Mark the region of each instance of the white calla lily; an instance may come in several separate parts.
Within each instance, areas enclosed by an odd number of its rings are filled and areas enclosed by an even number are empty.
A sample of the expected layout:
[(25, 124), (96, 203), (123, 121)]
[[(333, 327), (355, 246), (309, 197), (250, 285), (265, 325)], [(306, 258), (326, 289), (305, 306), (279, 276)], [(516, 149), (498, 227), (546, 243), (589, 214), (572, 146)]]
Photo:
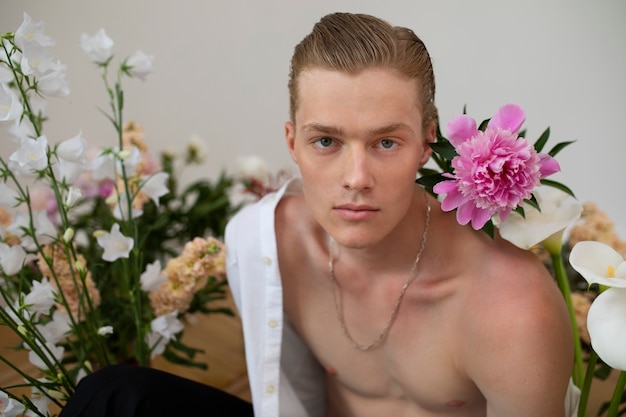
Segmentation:
[(502, 237), (521, 248), (528, 249), (558, 233), (558, 245), (561, 241), (560, 235), (570, 224), (579, 218), (582, 212), (582, 205), (570, 195), (561, 190), (551, 187), (542, 186), (537, 188), (533, 191), (541, 211), (527, 204), (523, 205), (525, 217), (516, 212), (512, 212), (505, 221), (499, 224), (499, 232)]
[(569, 261), (572, 267), (590, 284), (598, 284), (613, 287), (626, 288), (626, 263), (621, 255), (610, 246), (599, 242), (591, 241), (583, 241), (577, 243), (571, 251)]
[(626, 288), (611, 288), (601, 293), (593, 302), (589, 310), (587, 318), (587, 324), (593, 348), (601, 359), (613, 368), (626, 371)]

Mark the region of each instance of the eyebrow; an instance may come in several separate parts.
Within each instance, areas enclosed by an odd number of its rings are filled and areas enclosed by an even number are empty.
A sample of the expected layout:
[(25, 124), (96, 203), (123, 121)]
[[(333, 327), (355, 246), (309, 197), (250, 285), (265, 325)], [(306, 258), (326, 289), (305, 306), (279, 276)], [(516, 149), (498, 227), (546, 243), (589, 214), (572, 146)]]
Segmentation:
[[(310, 123), (303, 126), (302, 129), (303, 132), (317, 132), (325, 134), (334, 135), (344, 135), (344, 131), (341, 127), (330, 126), (319, 123)], [(412, 132), (413, 130), (407, 125), (403, 123), (393, 123), (388, 125), (374, 128), (367, 131), (368, 135), (383, 135), (391, 133), (400, 130), (405, 130)]]

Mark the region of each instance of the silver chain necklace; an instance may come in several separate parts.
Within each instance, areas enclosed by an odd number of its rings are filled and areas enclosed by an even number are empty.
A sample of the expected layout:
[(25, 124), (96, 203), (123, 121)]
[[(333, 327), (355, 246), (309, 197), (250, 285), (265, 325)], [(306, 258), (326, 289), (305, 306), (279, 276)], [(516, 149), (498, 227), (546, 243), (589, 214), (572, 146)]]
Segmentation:
[(334, 273), (334, 239), (330, 238), (329, 251), (329, 272), (330, 278), (333, 284), (333, 299), (338, 321), (344, 335), (350, 342), (353, 348), (360, 351), (368, 351), (373, 349), (379, 345), (386, 337), (398, 313), (402, 301), (408, 288), (416, 277), (415, 273), (421, 256), (426, 244), (430, 220), (430, 213), (431, 209), (426, 190), (424, 190), (425, 201), (426, 205), (426, 216), (423, 234), (421, 240), (420, 246), (407, 278), (404, 283), (387, 322), (375, 340), (367, 345), (362, 345), (353, 338), (346, 325), (343, 313), (343, 305), (341, 301), (341, 292)]

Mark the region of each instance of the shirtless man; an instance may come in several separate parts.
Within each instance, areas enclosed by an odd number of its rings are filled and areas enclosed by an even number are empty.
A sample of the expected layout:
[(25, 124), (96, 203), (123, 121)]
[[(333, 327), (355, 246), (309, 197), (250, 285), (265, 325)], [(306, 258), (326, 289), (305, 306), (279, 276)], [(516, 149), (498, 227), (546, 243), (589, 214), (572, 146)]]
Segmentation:
[(434, 80), (430, 59), (424, 45), (412, 32), (364, 15), (334, 14), (323, 18), (295, 50), (290, 76), (291, 116), (285, 127), (287, 145), (302, 177), (287, 183), (280, 190), (241, 210), (229, 223), (226, 233), (228, 279), (243, 322), (247, 365), (253, 405), (210, 387), (148, 368), (115, 366), (103, 369), (82, 380), (62, 416), (113, 417), (190, 415), (249, 416), (264, 417), (407, 417), (459, 416), (474, 417), (559, 417), (575, 415), (568, 383), (573, 361), (572, 335), (564, 303), (550, 275), (534, 255), (457, 223), (453, 213), (443, 213), (437, 200), (415, 184), (416, 174), (432, 154), (428, 145), (435, 140), (437, 113), (434, 104)]
[[(292, 62), (290, 85), (291, 117), (285, 127), (286, 143), (302, 177), (284, 189), (239, 213), (227, 230), (229, 279), (242, 316), (255, 416), (290, 416), (300, 415), (342, 417), (420, 416), (563, 417), (567, 411), (564, 403), (573, 361), (572, 335), (564, 302), (549, 273), (533, 254), (456, 222), (454, 213), (444, 213), (436, 200), (415, 183), (416, 174), (432, 155), (428, 144), (435, 140), (437, 113), (434, 104), (434, 79), (430, 59), (422, 42), (408, 29), (396, 28), (368, 15), (334, 14), (324, 17), (296, 48)], [(309, 355), (324, 373), (319, 386), (312, 388), (315, 373), (303, 364)], [(246, 269), (252, 259), (259, 259), (259, 266)], [(289, 409), (294, 401), (302, 403), (300, 408)]]

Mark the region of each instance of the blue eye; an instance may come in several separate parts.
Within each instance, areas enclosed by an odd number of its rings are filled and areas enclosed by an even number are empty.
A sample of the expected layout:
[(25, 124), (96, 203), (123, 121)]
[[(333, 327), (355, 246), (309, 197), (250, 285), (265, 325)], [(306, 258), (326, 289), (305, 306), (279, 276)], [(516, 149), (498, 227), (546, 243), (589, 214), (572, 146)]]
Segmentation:
[(380, 141), (380, 146), (385, 149), (390, 149), (396, 145), (396, 143), (392, 140), (388, 139), (384, 139)]
[(328, 137), (321, 137), (323, 138), (319, 138), (315, 143), (319, 146), (325, 148), (332, 146), (334, 144), (334, 140)]

